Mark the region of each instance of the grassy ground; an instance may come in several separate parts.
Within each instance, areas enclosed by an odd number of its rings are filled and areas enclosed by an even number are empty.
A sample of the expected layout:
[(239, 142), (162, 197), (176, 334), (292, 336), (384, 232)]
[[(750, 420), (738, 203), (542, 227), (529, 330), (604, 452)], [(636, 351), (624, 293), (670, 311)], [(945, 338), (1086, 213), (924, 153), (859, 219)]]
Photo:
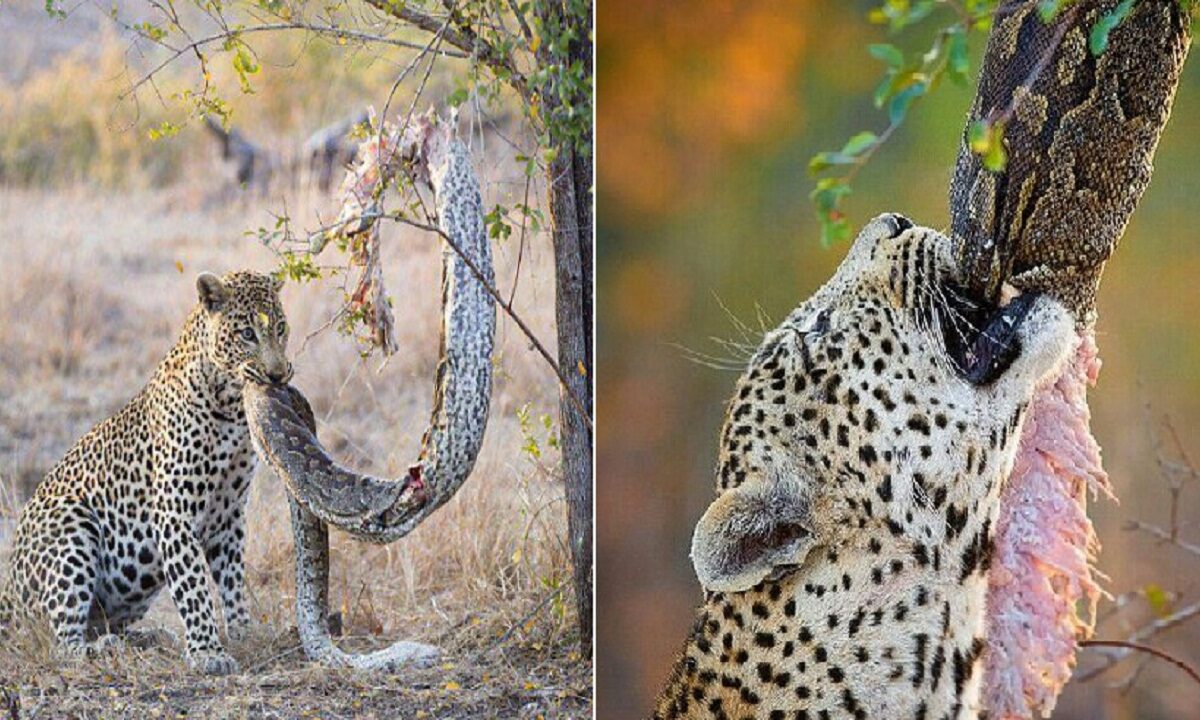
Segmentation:
[[(389, 547), (365, 545), (334, 533), (331, 587), (350, 644), (375, 647), (399, 638), (433, 642), (445, 649), (441, 664), (391, 675), (328, 671), (306, 663), (294, 629), (291, 533), (282, 486), (269, 471), (259, 471), (250, 499), (247, 562), (252, 611), (260, 625), (252, 640), (230, 648), (244, 670), (231, 678), (209, 679), (187, 671), (177, 642), (167, 641), (74, 664), (57, 663), (41, 635), (31, 630), (0, 645), (0, 716), (15, 692), (23, 717), (473, 717), (581, 717), (591, 713), (591, 664), (578, 657), (570, 595), (562, 486), (555, 473), (558, 458), (541, 415), (556, 416), (557, 393), (550, 373), (512, 323), (501, 317), (491, 420), (475, 473), (455, 498), (408, 537)], [(243, 235), (285, 204), (293, 217), (314, 225), (317, 213), (329, 213), (330, 202), (315, 190), (284, 188), (266, 197), (250, 197), (193, 180), (167, 189), (148, 191), (93, 190), (86, 185), (52, 189), (0, 188), (0, 210), (6, 229), (0, 240), (0, 497), (0, 567), (17, 507), (44, 473), (85, 430), (133, 397), (169, 345), (195, 299), (194, 277), (200, 270), (272, 269), (273, 253)], [(284, 288), (298, 386), (308, 395), (320, 420), (322, 441), (346, 463), (379, 474), (399, 474), (416, 455), (429, 412), (439, 319), (439, 249), (435, 240), (416, 230), (390, 228), (385, 233), (387, 284), (405, 299), (396, 306), (400, 352), (384, 364), (378, 356), (363, 360), (352, 340), (321, 328), (338, 306), (340, 292), (332, 281)], [(532, 237), (517, 270), (517, 240), (496, 244), (497, 280), (505, 293), (517, 285), (515, 306), (542, 339), (553, 338), (553, 291), (548, 242)], [(504, 154), (495, 151), (479, 162), (491, 201), (514, 191)], [(179, 617), (164, 593), (142, 626), (180, 631)]]

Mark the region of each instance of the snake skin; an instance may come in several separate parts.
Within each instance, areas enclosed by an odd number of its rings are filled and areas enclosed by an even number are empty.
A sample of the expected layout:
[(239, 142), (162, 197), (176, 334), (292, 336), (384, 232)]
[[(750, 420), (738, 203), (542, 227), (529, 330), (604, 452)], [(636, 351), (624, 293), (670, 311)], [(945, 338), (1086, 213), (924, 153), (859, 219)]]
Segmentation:
[[(332, 524), (359, 538), (382, 544), (401, 538), (452, 497), (471, 472), (483, 440), (488, 415), (495, 328), (495, 301), (463, 257), (443, 242), (442, 329), (431, 422), (423, 437), (421, 454), (406, 477), (392, 481), (351, 471), (334, 461), (317, 441), (315, 420), (306, 399), (295, 387), (254, 385), (243, 392), (248, 422), (258, 453), (279, 475), (289, 491), (296, 550), (297, 582), (297, 623), (308, 658), (329, 666), (393, 670), (408, 662), (432, 660), (438, 654), (435, 646), (403, 641), (373, 653), (358, 655), (344, 653), (334, 645), (327, 628), (329, 556), (327, 524)], [(416, 161), (434, 189), (440, 229), (454, 241), (490, 284), (495, 284), (491, 252), (484, 226), (480, 190), (466, 147), (444, 128), (433, 127), (417, 144)]]
[(997, 11), (968, 123), (1012, 110), (1005, 135), (1009, 163), (1001, 173), (988, 172), (963, 139), (950, 192), (951, 232), (960, 250), (960, 260), (978, 295), (995, 301), (1005, 280), (1020, 289), (1045, 292), (1065, 303), (1083, 326), (1093, 322), (1096, 289), (1104, 267), (1150, 179), (1154, 152), (1169, 114), (1190, 39), (1190, 19), (1175, 0), (1140, 0), (1126, 19), (1110, 33), (1108, 48), (1097, 58), (1088, 49), (1088, 37), (1098, 18), (1118, 5), (1118, 0), (1080, 0), (1069, 5), (1052, 24), (1043, 23), (1032, 0), (1005, 0)]

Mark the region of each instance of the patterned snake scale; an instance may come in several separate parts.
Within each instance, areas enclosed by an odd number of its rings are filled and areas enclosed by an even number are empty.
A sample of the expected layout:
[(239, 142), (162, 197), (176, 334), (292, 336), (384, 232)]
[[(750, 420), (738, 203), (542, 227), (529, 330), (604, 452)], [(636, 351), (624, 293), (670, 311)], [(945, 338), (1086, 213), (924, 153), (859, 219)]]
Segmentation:
[(358, 655), (345, 653), (334, 645), (327, 629), (329, 557), (328, 523), (370, 542), (387, 543), (404, 536), (451, 497), (469, 476), (481, 446), (488, 416), (495, 328), (495, 302), (475, 270), (491, 285), (494, 281), (491, 253), (484, 226), (480, 190), (465, 144), (451, 137), (448, 125), (422, 125), (416, 141), (415, 164), (427, 174), (435, 195), (439, 227), (454, 243), (443, 242), (442, 329), (431, 422), (423, 437), (421, 455), (403, 479), (391, 480), (359, 474), (336, 463), (319, 444), (312, 412), (304, 396), (293, 386), (253, 385), (245, 391), (246, 414), (257, 451), (282, 479), (290, 494), (297, 564), (297, 623), (308, 658), (329, 666), (393, 670), (408, 662), (429, 662), (438, 652), (433, 646), (403, 641), (373, 653)]

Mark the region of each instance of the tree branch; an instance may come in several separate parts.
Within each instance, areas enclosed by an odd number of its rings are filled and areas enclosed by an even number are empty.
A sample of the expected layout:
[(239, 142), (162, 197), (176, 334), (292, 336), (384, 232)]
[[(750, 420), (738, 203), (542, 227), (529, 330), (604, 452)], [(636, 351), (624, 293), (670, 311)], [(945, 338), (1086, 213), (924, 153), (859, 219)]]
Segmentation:
[(530, 27), (516, 0), (507, 0), (508, 6), (516, 19), (521, 29), (523, 36), (528, 43), (532, 43), (533, 35)]
[(509, 317), (517, 324), (521, 331), (554, 371), (561, 385), (590, 429), (594, 430), (592, 419), (582, 402), (572, 390), (559, 364), (548, 352), (529, 327), (512, 307), (511, 303), (505, 300), (494, 285), (488, 281), (470, 257), (463, 253), (454, 239), (438, 227), (391, 215), (386, 215), (382, 217), (440, 235), (455, 252), (459, 254), (477, 279)]
[[(446, 42), (472, 57), (476, 57), (495, 72), (504, 76), (509, 85), (527, 102), (532, 96), (526, 78), (516, 67), (511, 56), (502, 55), (497, 49), (485, 41), (469, 26), (458, 25), (446, 29), (443, 35)], [(445, 20), (414, 8), (406, 3), (399, 3), (394, 0), (363, 0), (370, 6), (388, 15), (427, 32), (435, 33), (440, 30)]]
[(1162, 542), (1173, 545), (1200, 558), (1200, 546), (1178, 538), (1176, 534), (1165, 530), (1155, 525), (1137, 520), (1130, 520), (1125, 523), (1123, 530), (1132, 531), (1139, 531), (1144, 532), (1156, 538)]
[[(176, 48), (162, 45), (173, 51), (170, 55), (142, 77), (119, 97), (123, 100), (133, 93), (185, 53), (196, 51), (205, 46), (243, 35), (266, 32), (294, 30), (302, 30), (332, 37), (350, 39), (366, 43), (377, 43), (430, 52), (425, 45), (374, 34), (332, 26), (318, 25), (300, 22), (279, 22), (260, 25), (222, 32), (201, 38), (181, 47)], [(461, 52), (439, 49), (434, 54), (461, 59), (470, 58), (470, 51)]]

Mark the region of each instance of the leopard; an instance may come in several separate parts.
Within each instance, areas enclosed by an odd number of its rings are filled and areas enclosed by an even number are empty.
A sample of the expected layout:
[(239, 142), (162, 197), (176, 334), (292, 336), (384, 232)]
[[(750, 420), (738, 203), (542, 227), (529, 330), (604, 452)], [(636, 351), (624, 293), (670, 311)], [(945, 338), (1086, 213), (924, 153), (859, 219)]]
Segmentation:
[[(1073, 314), (1050, 294), (1022, 293), (982, 310), (987, 321), (962, 322), (976, 301), (964, 293), (953, 238), (896, 214), (884, 214), (867, 223), (830, 279), (764, 336), (736, 385), (720, 435), (715, 497), (695, 527), (690, 557), (705, 594), (690, 633), (652, 710), (652, 718), (866, 719), (957, 720), (981, 717), (982, 656), (986, 649), (985, 601), (1001, 487), (1013, 464), (1027, 407), (1039, 385), (1062, 373), (1076, 338)], [(987, 355), (988, 342), (1007, 350)], [(963, 328), (981, 329), (974, 339)]]
[(42, 479), (18, 517), (8, 571), (0, 592), (0, 622), (8, 626), (22, 618), (49, 624), (55, 649), (68, 656), (91, 655), (120, 641), (124, 633), (145, 615), (158, 592), (166, 586), (183, 622), (187, 664), (196, 671), (217, 676), (238, 672), (238, 663), (227, 651), (219, 634), (209, 579), (220, 594), (227, 637), (236, 641), (252, 627), (245, 587), (246, 503), (256, 463), (241, 397), (247, 382), (285, 384), (294, 372), (286, 350), (290, 332), (279, 296), (282, 281), (273, 275), (246, 270), (217, 275), (205, 271), (196, 278), (198, 302), (185, 321), (181, 332), (142, 390), (117, 412), (88, 431)]

